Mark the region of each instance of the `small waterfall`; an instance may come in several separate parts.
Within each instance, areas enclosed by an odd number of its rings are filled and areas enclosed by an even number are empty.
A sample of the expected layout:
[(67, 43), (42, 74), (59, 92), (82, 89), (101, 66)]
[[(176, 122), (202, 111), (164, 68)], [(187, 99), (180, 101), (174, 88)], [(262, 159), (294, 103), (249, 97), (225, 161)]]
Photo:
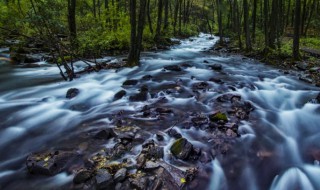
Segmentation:
[(211, 177), (210, 182), (209, 190), (226, 190), (228, 189), (227, 182), (224, 172), (218, 160), (219, 159), (214, 159), (216, 160), (212, 161), (212, 165), (213, 173)]
[(271, 186), (270, 190), (282, 190), (286, 189), (299, 190), (315, 190), (312, 184), (305, 173), (304, 173), (298, 168), (291, 168), (281, 175), (276, 177), (273, 182)]

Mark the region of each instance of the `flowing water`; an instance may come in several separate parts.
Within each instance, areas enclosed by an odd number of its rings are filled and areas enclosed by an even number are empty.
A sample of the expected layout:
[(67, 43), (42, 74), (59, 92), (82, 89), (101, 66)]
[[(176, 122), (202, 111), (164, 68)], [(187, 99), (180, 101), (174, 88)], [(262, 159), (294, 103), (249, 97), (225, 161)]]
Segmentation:
[[(317, 96), (319, 89), (298, 80), (294, 74), (285, 75), (277, 69), (247, 58), (229, 55), (208, 53), (208, 49), (216, 42), (217, 38), (212, 39), (209, 35), (202, 34), (189, 40), (183, 40), (180, 44), (167, 51), (143, 53), (140, 67), (109, 70), (84, 75), (71, 82), (62, 81), (57, 68), (43, 63), (42, 67), (29, 69), (14, 67), (2, 64), (0, 70), (0, 189), (58, 189), (72, 183), (73, 176), (66, 172), (50, 177), (29, 176), (25, 166), (26, 157), (32, 152), (53, 149), (78, 149), (88, 133), (103, 126), (114, 127), (117, 113), (122, 112), (127, 123), (141, 128), (145, 139), (156, 139), (154, 133), (163, 133), (165, 141), (160, 145), (164, 147), (165, 153), (164, 161), (183, 170), (190, 165), (199, 164), (170, 160), (169, 148), (174, 140), (164, 132), (173, 127), (195, 146), (208, 150), (212, 147), (212, 134), (203, 129), (192, 126), (185, 127), (192, 116), (199, 114), (209, 114), (221, 108), (214, 103), (215, 99), (224, 94), (231, 93), (241, 95), (242, 99), (251, 102), (255, 108), (248, 120), (240, 120), (238, 131), (240, 136), (234, 140), (232, 154), (219, 156), (204, 166), (210, 169), (209, 177), (205, 179), (207, 188), (213, 190), (225, 189), (270, 190), (296, 189), (303, 190), (320, 189), (320, 168), (319, 164), (320, 140), (320, 104), (306, 103)], [(141, 117), (141, 111), (146, 105), (172, 109), (174, 113), (164, 116)], [(131, 102), (129, 96), (137, 93), (142, 84), (150, 89), (147, 101)], [(79, 88), (80, 94), (72, 99), (65, 99), (66, 91), (71, 88)], [(206, 90), (194, 90), (192, 85), (205, 80), (209, 85)], [(169, 65), (182, 65), (183, 70), (179, 72), (164, 70), (163, 67)], [(123, 89), (127, 90), (127, 96), (114, 102), (114, 94)], [(125, 87), (121, 84), (128, 79), (139, 79), (138, 85)], [(138, 146), (125, 157), (136, 156), (142, 148)], [(219, 72), (208, 68), (215, 64), (221, 64), (223, 69)], [(142, 80), (141, 77), (151, 74), (152, 80)], [(210, 78), (221, 79), (221, 83), (208, 81)], [(112, 140), (100, 146), (112, 146)], [(76, 66), (80, 68), (84, 65), (79, 62)], [(107, 57), (103, 59), (114, 59)]]

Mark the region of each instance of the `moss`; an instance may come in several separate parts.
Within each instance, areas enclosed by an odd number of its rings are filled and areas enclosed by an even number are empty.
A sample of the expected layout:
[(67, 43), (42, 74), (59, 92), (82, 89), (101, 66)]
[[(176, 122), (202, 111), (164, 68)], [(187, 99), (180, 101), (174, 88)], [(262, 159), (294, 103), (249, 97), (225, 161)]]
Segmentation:
[(170, 151), (171, 151), (173, 155), (177, 155), (181, 152), (182, 152), (184, 145), (187, 140), (183, 138), (179, 138), (181, 139), (177, 139), (173, 144), (170, 149)]
[(210, 120), (213, 122), (221, 121), (226, 122), (228, 121), (227, 115), (224, 113), (218, 112), (210, 116)]
[(57, 60), (58, 63), (62, 63), (63, 61), (61, 60), (65, 59), (63, 60), (67, 62), (70, 62), (72, 59), (72, 57), (68, 55), (66, 56), (64, 56), (63, 55), (63, 59), (61, 58), (60, 56)]
[(123, 163), (112, 163), (108, 164), (105, 168), (106, 169), (112, 174), (115, 174), (119, 169), (127, 167), (127, 165)]

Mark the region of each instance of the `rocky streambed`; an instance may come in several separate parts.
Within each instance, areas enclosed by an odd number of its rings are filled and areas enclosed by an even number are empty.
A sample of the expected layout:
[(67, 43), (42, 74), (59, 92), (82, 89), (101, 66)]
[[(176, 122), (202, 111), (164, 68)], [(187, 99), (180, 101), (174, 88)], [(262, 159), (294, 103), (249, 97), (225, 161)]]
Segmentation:
[[(166, 51), (143, 53), (141, 67), (114, 69), (84, 75), (71, 82), (60, 81), (58, 69), (45, 64), (39, 68), (18, 68), (1, 64), (2, 85), (0, 95), (0, 162), (0, 188), (7, 189), (206, 189), (214, 190), (223, 189), (307, 189), (319, 189), (320, 129), (320, 103), (319, 88), (300, 81), (295, 74), (283, 75), (282, 71), (244, 57), (213, 53), (209, 51), (217, 39), (205, 34), (186, 40)], [(121, 60), (122, 56), (102, 58), (102, 60), (116, 59)], [(79, 62), (74, 65), (80, 69), (86, 64)]]

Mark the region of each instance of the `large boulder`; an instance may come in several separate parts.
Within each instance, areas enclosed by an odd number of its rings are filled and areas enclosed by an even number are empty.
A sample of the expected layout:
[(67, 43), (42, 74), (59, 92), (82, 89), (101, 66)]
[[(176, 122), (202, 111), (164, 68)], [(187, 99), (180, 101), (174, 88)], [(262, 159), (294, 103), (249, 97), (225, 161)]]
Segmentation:
[(84, 169), (82, 169), (78, 171), (73, 179), (73, 183), (78, 184), (83, 183), (89, 180), (89, 178), (90, 180), (92, 176), (92, 172), (90, 170)]
[(177, 158), (183, 160), (187, 160), (192, 152), (193, 148), (193, 146), (188, 140), (184, 138), (179, 138), (181, 139), (177, 139), (173, 144), (170, 149), (171, 153)]
[(112, 176), (108, 171), (109, 170), (104, 169), (101, 169), (97, 170), (95, 178), (96, 186), (97, 189), (106, 189), (110, 188), (110, 187), (113, 183), (114, 182)]
[(80, 90), (76, 88), (71, 88), (67, 91), (66, 96), (66, 98), (69, 99), (71, 99), (77, 96), (80, 92)]
[(222, 69), (222, 65), (220, 64), (215, 64), (208, 66), (213, 70), (217, 71), (221, 71)]
[(164, 69), (166, 70), (179, 72), (183, 70), (182, 69), (180, 66), (176, 65), (168, 65), (170, 66), (165, 66)]
[(115, 132), (112, 130), (114, 129), (108, 128), (104, 129), (103, 129), (96, 133), (94, 137), (94, 138), (98, 139), (102, 139), (106, 140), (116, 136)]
[(122, 84), (125, 86), (133, 86), (137, 84), (138, 82), (138, 80), (127, 80)]
[(27, 158), (26, 165), (28, 170), (30, 174), (50, 175), (48, 176), (54, 175), (64, 170), (68, 163), (74, 158), (75, 154), (71, 152), (61, 151), (56, 151), (50, 152), (52, 151), (48, 152), (38, 153), (33, 153), (28, 156)]
[(125, 90), (121, 90), (114, 95), (114, 100), (118, 100), (122, 98), (126, 95), (126, 91)]

